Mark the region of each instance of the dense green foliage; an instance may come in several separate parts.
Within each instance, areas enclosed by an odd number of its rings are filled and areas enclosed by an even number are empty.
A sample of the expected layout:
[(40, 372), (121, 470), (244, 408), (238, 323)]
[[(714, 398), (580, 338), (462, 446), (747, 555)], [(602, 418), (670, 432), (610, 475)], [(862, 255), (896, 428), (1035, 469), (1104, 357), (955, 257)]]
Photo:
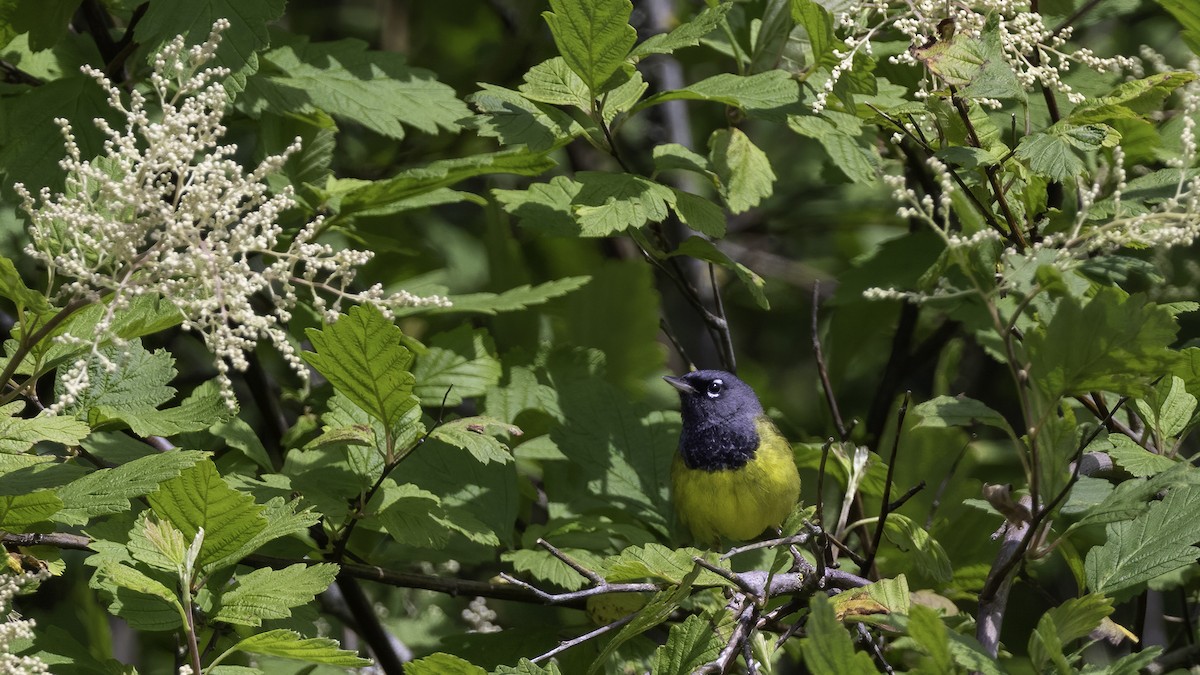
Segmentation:
[[(1191, 433), (1200, 422), (1200, 282), (1194, 257), (1200, 226), (1200, 167), (1195, 128), (1200, 109), (1200, 17), (1189, 0), (747, 1), (511, 0), (336, 5), (265, 0), (177, 1), (0, 0), (0, 303), (6, 335), (0, 369), (0, 529), (8, 555), (0, 608), (14, 627), (32, 619), (32, 637), (2, 632), (3, 666), (17, 672), (327, 673), (374, 664), (386, 673), (797, 672), (1161, 672), (1196, 659), (1200, 488)], [(778, 542), (714, 552), (694, 547), (673, 514), (667, 477), (680, 426), (674, 393), (660, 378), (691, 366), (737, 370), (793, 443), (804, 491)]]

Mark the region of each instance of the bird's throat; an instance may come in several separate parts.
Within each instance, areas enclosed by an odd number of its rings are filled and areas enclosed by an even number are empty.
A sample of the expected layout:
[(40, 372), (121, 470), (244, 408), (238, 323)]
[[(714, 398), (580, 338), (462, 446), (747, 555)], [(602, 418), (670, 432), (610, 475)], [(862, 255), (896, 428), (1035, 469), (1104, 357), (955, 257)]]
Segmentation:
[(747, 424), (693, 425), (684, 424), (680, 439), (679, 451), (687, 467), (694, 470), (718, 471), (740, 469), (754, 458), (760, 439), (753, 422)]

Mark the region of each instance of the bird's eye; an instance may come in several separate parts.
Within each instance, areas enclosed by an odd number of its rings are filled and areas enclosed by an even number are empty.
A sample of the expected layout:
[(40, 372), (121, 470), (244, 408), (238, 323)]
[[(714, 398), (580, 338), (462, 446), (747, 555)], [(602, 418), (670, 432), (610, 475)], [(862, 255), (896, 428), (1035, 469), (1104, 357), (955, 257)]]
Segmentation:
[(711, 398), (717, 398), (721, 393), (723, 391), (724, 385), (723, 381), (719, 379), (715, 379), (709, 383), (706, 392), (707, 396)]

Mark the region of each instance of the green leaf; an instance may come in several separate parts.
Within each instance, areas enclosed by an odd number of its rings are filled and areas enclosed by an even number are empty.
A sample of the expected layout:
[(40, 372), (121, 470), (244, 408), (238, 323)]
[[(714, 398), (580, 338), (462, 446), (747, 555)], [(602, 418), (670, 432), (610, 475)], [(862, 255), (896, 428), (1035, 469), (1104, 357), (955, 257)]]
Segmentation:
[(352, 308), (332, 325), (320, 330), (310, 328), (305, 331), (317, 352), (301, 353), (305, 361), (329, 380), (332, 385), (365, 411), (391, 429), (419, 403), (413, 392), (415, 378), (409, 369), (413, 361), (413, 353), (403, 345), (404, 334), (374, 306), (360, 305)]
[(762, 277), (745, 266), (735, 261), (719, 249), (711, 242), (699, 237), (689, 237), (667, 256), (685, 255), (719, 265), (732, 271), (750, 293), (759, 307), (763, 309), (769, 309), (769, 304), (764, 291), (765, 281)]
[(926, 655), (926, 659), (922, 660), (921, 667), (925, 672), (944, 673), (954, 672), (954, 660), (951, 653), (947, 628), (935, 610), (921, 605), (914, 604), (909, 609), (908, 633), (920, 646)]
[(918, 525), (911, 519), (901, 514), (892, 513), (887, 517), (884, 535), (902, 551), (910, 553), (909, 558), (915, 567), (939, 583), (947, 583), (953, 578), (953, 569), (944, 549), (925, 529)]
[(652, 36), (634, 48), (630, 56), (637, 60), (652, 54), (668, 54), (685, 47), (699, 45), (701, 39), (718, 28), (728, 11), (735, 5), (731, 2), (724, 2), (706, 8), (692, 19), (676, 27), (668, 33)]
[(1065, 120), (1071, 124), (1106, 123), (1118, 119), (1140, 118), (1162, 109), (1164, 99), (1173, 91), (1195, 80), (1197, 74), (1185, 71), (1170, 71), (1159, 73), (1155, 73), (1143, 78), (1120, 83), (1106, 96), (1092, 97), (1075, 107)]
[(1120, 136), (1112, 128), (1102, 124), (1072, 125), (1061, 122), (1044, 130), (1022, 138), (1014, 156), (1027, 162), (1031, 171), (1056, 181), (1079, 177), (1085, 173), (1085, 165), (1074, 149), (1096, 150), (1102, 147), (1111, 147), (1119, 141)]
[(669, 589), (656, 593), (650, 601), (606, 644), (587, 671), (589, 675), (605, 662), (607, 657), (615, 652), (620, 645), (652, 628), (665, 622), (670, 616), (690, 594), (692, 583), (702, 568), (697, 567), (693, 572), (683, 579), (680, 584)]
[(229, 420), (234, 414), (226, 403), (216, 380), (209, 380), (198, 387), (177, 406), (163, 409), (101, 405), (94, 407), (91, 412), (93, 423), (98, 426), (117, 421), (127, 424), (134, 434), (145, 437), (154, 435), (168, 437), (183, 433), (200, 431)]
[(806, 626), (806, 635), (800, 642), (805, 667), (814, 675), (844, 675), (873, 674), (877, 672), (870, 657), (864, 653), (855, 651), (853, 642), (846, 630), (837, 620), (829, 599), (822, 593), (815, 593), (810, 600), (810, 613)]
[[(703, 552), (695, 548), (672, 549), (657, 543), (651, 543), (644, 546), (634, 546), (624, 549), (620, 554), (607, 558), (600, 568), (606, 580), (613, 583), (631, 582), (647, 579), (675, 584), (680, 584), (698, 568), (692, 557), (704, 557)], [(723, 577), (700, 567), (699, 574), (693, 577), (693, 584), (699, 586), (727, 586), (731, 583)], [(728, 569), (726, 564), (719, 565)]]
[(674, 194), (670, 188), (629, 173), (579, 172), (575, 178), (582, 185), (572, 201), (575, 218), (579, 226), (581, 236), (599, 237), (612, 235), (630, 228), (640, 227), (648, 222), (661, 222), (668, 216), (668, 205), (674, 201)]
[(466, 450), (484, 465), (490, 462), (506, 463), (513, 460), (509, 448), (491, 435), (493, 434), (520, 435), (521, 430), (500, 420), (484, 416), (474, 416), (443, 423), (431, 432), (429, 437)]
[(633, 108), (633, 112), (670, 100), (693, 100), (717, 102), (744, 110), (750, 114), (770, 118), (777, 118), (782, 114), (781, 109), (798, 103), (800, 98), (799, 86), (791, 74), (783, 70), (770, 70), (756, 75), (743, 76), (725, 73), (710, 77), (680, 89), (665, 91), (647, 98)]
[(543, 666), (532, 663), (528, 658), (521, 658), (518, 662), (516, 666), (500, 666), (493, 670), (490, 675), (562, 675), (555, 661), (551, 660)]
[(1197, 407), (1197, 398), (1186, 391), (1184, 380), (1176, 375), (1161, 381), (1142, 399), (1137, 400), (1135, 404), (1139, 413), (1145, 422), (1154, 429), (1156, 433), (1164, 439), (1174, 438), (1180, 435), (1188, 426)]
[(55, 520), (70, 525), (83, 525), (96, 516), (128, 511), (131, 507), (130, 499), (148, 494), (158, 489), (159, 485), (165, 481), (177, 477), (180, 473), (206, 458), (208, 453), (197, 451), (182, 451), (176, 450), (145, 456), (114, 468), (97, 470), (56, 490), (63, 503), (63, 509), (55, 516)]
[(328, 638), (304, 638), (298, 633), (283, 628), (253, 635), (238, 642), (232, 649), (256, 654), (300, 660), (305, 662), (348, 667), (363, 667), (371, 664), (370, 660), (361, 658), (354, 652), (340, 649), (336, 641)]
[(467, 123), (482, 136), (497, 138), (504, 146), (524, 145), (532, 152), (543, 152), (557, 147), (585, 132), (582, 126), (565, 113), (551, 106), (531, 101), (529, 97), (505, 88), (482, 83), (482, 90), (467, 98), (480, 114)]
[(831, 65), (836, 64), (837, 60), (833, 53), (837, 40), (833, 25), (833, 18), (829, 10), (814, 0), (791, 0), (791, 11), (794, 22), (806, 31), (811, 49), (813, 64)]
[[(518, 549), (501, 554), (501, 559), (512, 565), (515, 572), (528, 574), (541, 582), (555, 585), (569, 591), (577, 590), (589, 583), (587, 579), (547, 551), (539, 549)], [(559, 550), (592, 570), (597, 568), (603, 562), (602, 558), (588, 550), (564, 547)]]
[(129, 553), (137, 560), (159, 570), (171, 572), (177, 575), (184, 571), (189, 545), (180, 531), (168, 522), (161, 522), (148, 516), (148, 512), (142, 511), (131, 533), (128, 545)]
[(17, 417), (25, 406), (21, 401), (15, 401), (0, 407), (0, 452), (13, 454), (28, 452), (36, 443), (48, 441), (68, 446), (76, 446), (92, 430), (83, 422), (66, 416), (42, 414), (32, 418)]
[(222, 480), (212, 461), (204, 460), (186, 469), (177, 477), (163, 482), (157, 491), (148, 496), (149, 504), (160, 517), (170, 522), (183, 533), (186, 540), (192, 541), (201, 526), (206, 531), (198, 559), (198, 567), (213, 569), (236, 563), (230, 556), (240, 550), (243, 545), (266, 527), (266, 520), (261, 516), (262, 507), (256, 504), (251, 496), (234, 490)]
[(96, 573), (115, 586), (163, 600), (175, 609), (182, 615), (183, 609), (175, 593), (160, 582), (129, 566), (113, 562), (105, 564), (98, 568)]
[(1168, 11), (1180, 24), (1183, 28), (1181, 36), (1185, 44), (1191, 49), (1194, 54), (1200, 55), (1200, 7), (1189, 0), (1157, 0), (1158, 4)]
[(606, 84), (623, 65), (637, 39), (636, 31), (628, 22), (633, 9), (630, 0), (549, 0), (552, 11), (543, 13), (559, 51), (567, 65), (582, 79), (594, 96), (606, 91)]
[(562, 57), (554, 57), (532, 67), (524, 76), (524, 83), (519, 86), (520, 93), (529, 100), (548, 104), (574, 106), (586, 112), (590, 112), (593, 98), (587, 84), (575, 73)]
[(1107, 539), (1105, 544), (1093, 548), (1086, 554), (1085, 567), (1089, 586), (1093, 591), (1109, 594), (1129, 588), (1193, 563), (1200, 552), (1193, 544), (1200, 541), (1200, 486), (1187, 486), (1172, 489), (1162, 501), (1152, 504), (1144, 514), (1133, 520), (1109, 524), (1106, 529)]
[[(445, 308), (435, 308), (431, 310), (414, 310), (429, 314), (439, 314), (469, 312), (491, 315), (512, 311), (518, 311), (529, 307), (543, 304), (555, 298), (561, 297), (584, 286), (591, 280), (591, 276), (573, 276), (554, 280), (534, 286), (526, 285), (519, 286), (500, 293), (478, 293), (454, 296), (450, 296), (452, 306)], [(399, 316), (404, 314), (404, 310), (399, 310), (395, 313)]]
[(776, 177), (765, 154), (738, 128), (716, 130), (709, 139), (709, 159), (712, 167), (719, 180), (718, 189), (732, 213), (741, 213), (754, 207), (772, 194), (772, 187)]
[(257, 63), (257, 54), (270, 43), (269, 27), (283, 15), (285, 0), (266, 0), (248, 5), (237, 0), (210, 0), (200, 3), (182, 0), (155, 3), (149, 7), (134, 29), (134, 39), (139, 44), (154, 45), (152, 52), (158, 51), (156, 47), (181, 34), (188, 34), (188, 44), (196, 44), (205, 39), (217, 19), (230, 18), (230, 27), (223, 33), (215, 64), (227, 67), (236, 74), (240, 71), (253, 70)]
[(523, 190), (492, 189), (492, 194), (505, 210), (518, 218), (521, 226), (549, 234), (575, 236), (579, 235), (579, 228), (573, 217), (572, 202), (581, 190), (582, 185), (564, 176), (555, 176), (547, 183), (535, 183)]
[(482, 396), (488, 389), (498, 383), (501, 373), (501, 365), (495, 354), (495, 347), (492, 339), (485, 329), (472, 329), (469, 324), (462, 324), (453, 330), (436, 335), (428, 344), (428, 351), (418, 356), (412, 371), (416, 383), (412, 390), (424, 406), (438, 406), (445, 400), (445, 405), (453, 407), (461, 404), (464, 398)]
[(468, 661), (457, 656), (441, 652), (437, 652), (428, 656), (405, 663), (404, 670), (407, 675), (487, 675), (487, 671), (481, 667), (473, 665)]
[(726, 232), (726, 219), (723, 210), (717, 205), (705, 198), (672, 187), (674, 198), (673, 208), (682, 223), (694, 230), (714, 238), (724, 237)]
[(443, 513), (440, 499), (435, 495), (412, 484), (399, 485), (388, 479), (378, 493), (379, 504), (377, 508), (382, 522), (389, 535), (399, 543), (419, 548), (442, 549), (448, 541), (451, 533), (440, 517)]
[(697, 615), (689, 615), (684, 621), (671, 627), (665, 644), (656, 649), (651, 670), (655, 675), (691, 675), (699, 666), (714, 661), (726, 643), (721, 634), (707, 619)]
[(303, 112), (323, 111), (338, 119), (352, 121), (390, 138), (404, 139), (406, 126), (434, 135), (441, 130), (456, 132), (460, 129), (458, 121), (470, 116), (470, 111), (449, 86), (438, 82), (431, 71), (408, 66), (404, 56), (398, 53), (369, 50), (367, 43), (355, 39), (310, 43), (304, 38), (292, 37), (292, 43), (262, 54), (262, 71), (248, 81), (245, 95), (254, 111), (267, 109)]
[(968, 427), (981, 424), (1011, 432), (1010, 426), (1002, 415), (979, 401), (960, 395), (955, 397), (947, 396), (940, 396), (917, 405), (911, 411), (922, 418), (914, 427)]
[(0, 495), (0, 530), (7, 532), (19, 533), (24, 531), (31, 526), (48, 519), (63, 507), (63, 503), (53, 491), (45, 490), (39, 490), (18, 495)]
[(13, 301), (19, 311), (23, 309), (28, 309), (36, 314), (47, 314), (54, 311), (45, 296), (27, 287), (17, 271), (12, 260), (0, 255), (0, 296)]
[(1107, 451), (1113, 461), (1133, 476), (1142, 477), (1155, 475), (1170, 469), (1179, 463), (1168, 457), (1150, 452), (1124, 435), (1112, 434), (1108, 439), (1113, 446)]
[(683, 145), (672, 143), (666, 143), (654, 147), (652, 151), (656, 173), (671, 170), (687, 170), (707, 176), (712, 175), (708, 159)]
[(949, 85), (959, 88), (958, 94), (966, 99), (988, 98), (1025, 100), (1025, 92), (1008, 61), (1004, 57), (1000, 34), (996, 24), (996, 18), (992, 15), (980, 37), (972, 37), (968, 31), (958, 32), (947, 40), (937, 41), (929, 46), (916, 49), (915, 56), (933, 73)]
[(832, 111), (825, 111), (821, 116), (807, 115), (788, 115), (787, 122), (789, 128), (800, 134), (817, 140), (823, 147), (838, 170), (853, 182), (868, 184), (876, 181), (880, 165), (878, 153), (865, 145), (866, 141), (860, 139), (861, 129), (841, 124), (832, 115)]
[(1047, 327), (1030, 331), (1025, 340), (1035, 384), (1052, 400), (1064, 395), (1081, 394), (1096, 390), (1135, 395), (1144, 391), (1146, 381), (1153, 378), (1154, 374), (1168, 372), (1177, 356), (1167, 348), (1174, 341), (1177, 325), (1169, 312), (1148, 302), (1143, 294), (1124, 297), (1119, 289), (1103, 288), (1084, 306), (1074, 297), (1064, 297)]
[[(144, 349), (138, 340), (121, 348), (108, 347), (88, 360), (88, 387), (76, 396), (74, 402), (63, 410), (87, 420), (97, 420), (97, 414), (92, 410), (103, 405), (115, 410), (154, 409), (170, 400), (176, 391), (168, 385), (175, 376), (174, 359), (166, 350), (160, 349), (150, 352)], [(62, 388), (61, 380), (57, 385), (57, 390)], [(63, 392), (55, 391), (61, 396)]]
[(291, 608), (302, 606), (312, 602), (315, 596), (329, 588), (340, 568), (334, 564), (309, 565), (298, 563), (282, 569), (261, 568), (237, 577), (237, 585), (221, 594), (219, 610), (211, 617), (218, 621), (247, 626), (261, 626), (263, 619), (282, 619), (291, 615)]
[(1100, 624), (1114, 610), (1109, 599), (1094, 593), (1080, 598), (1073, 598), (1043, 614), (1029, 640), (1029, 653), (1037, 669), (1043, 673), (1052, 663), (1061, 672), (1074, 672), (1063, 649), (1067, 643), (1086, 636)]

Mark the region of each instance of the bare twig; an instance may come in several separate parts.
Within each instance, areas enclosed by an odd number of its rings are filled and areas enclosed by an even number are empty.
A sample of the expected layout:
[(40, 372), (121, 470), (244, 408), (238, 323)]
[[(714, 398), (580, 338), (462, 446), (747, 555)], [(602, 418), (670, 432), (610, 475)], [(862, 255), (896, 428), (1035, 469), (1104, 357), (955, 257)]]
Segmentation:
[(936, 491), (928, 513), (925, 526), (928, 531), (932, 526), (934, 517), (946, 490), (961, 461), (965, 456), (966, 452), (974, 438), (972, 435), (972, 440), (965, 443), (956, 456), (950, 467), (940, 483)]
[(813, 286), (811, 316), (811, 340), (822, 388), (840, 440), (845, 441), (849, 438), (848, 430), (843, 421), (832, 387), (824, 357), (819, 335), (820, 280), (814, 282)]
[(866, 563), (865, 571), (869, 571), (873, 566), (877, 552), (881, 543), (887, 517), (891, 510), (890, 494), (903, 427), (911, 397), (911, 392), (906, 392), (902, 403), (898, 411), (897, 420), (893, 445), (884, 486), (884, 491), (881, 501), (881, 507), (872, 542), (871, 550), (866, 557)]
[(604, 578), (596, 572), (588, 568), (558, 549), (542, 538), (538, 538), (537, 544), (549, 552), (565, 564), (566, 564), (579, 574), (593, 583), (598, 585), (606, 583)]
[(575, 638), (563, 641), (556, 647), (529, 660), (535, 664), (549, 659), (573, 647), (600, 636), (610, 631), (621, 627), (630, 622), (639, 612), (634, 612), (617, 620)]
[(788, 536), (765, 540), (737, 547), (731, 549), (720, 557), (722, 561), (748, 551), (774, 547), (783, 545), (800, 544), (807, 543), (811, 537), (810, 533), (806, 532)]
[(916, 494), (926, 487), (926, 482), (922, 479), (919, 483), (911, 487), (902, 495), (891, 503), (888, 508), (888, 512), (894, 512), (900, 508), (910, 499)]

